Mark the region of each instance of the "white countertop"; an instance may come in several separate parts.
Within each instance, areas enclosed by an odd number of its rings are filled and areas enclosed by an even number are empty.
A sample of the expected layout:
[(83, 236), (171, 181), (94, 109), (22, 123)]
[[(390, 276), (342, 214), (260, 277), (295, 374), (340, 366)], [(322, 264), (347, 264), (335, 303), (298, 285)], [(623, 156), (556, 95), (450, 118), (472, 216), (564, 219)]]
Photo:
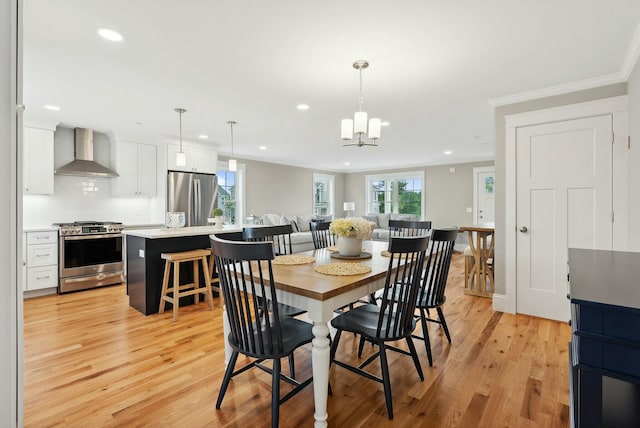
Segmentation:
[(257, 225), (224, 225), (222, 229), (211, 226), (200, 226), (176, 228), (166, 228), (140, 229), (127, 229), (123, 230), (123, 234), (150, 239), (157, 239), (189, 236), (208, 235), (223, 232), (237, 232), (242, 231), (243, 227), (260, 227)]

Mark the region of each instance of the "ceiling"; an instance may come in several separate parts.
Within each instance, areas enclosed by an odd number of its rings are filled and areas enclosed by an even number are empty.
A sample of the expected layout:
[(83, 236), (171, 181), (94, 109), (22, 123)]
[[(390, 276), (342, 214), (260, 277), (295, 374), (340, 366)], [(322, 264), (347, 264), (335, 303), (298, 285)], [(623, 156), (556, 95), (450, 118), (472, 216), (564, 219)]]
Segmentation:
[[(123, 140), (154, 143), (178, 141), (178, 106), (187, 110), (183, 117), (183, 138), (196, 141), (201, 133), (225, 155), (231, 152), (228, 120), (234, 120), (235, 156), (335, 171), (362, 171), (493, 159), (495, 135), (492, 100), (552, 87), (551, 93), (625, 80), (624, 65), (632, 56), (632, 42), (640, 16), (639, 0), (525, 0), (393, 1), (227, 0), (137, 0), (24, 0), (24, 83), (25, 121), (94, 128)], [(351, 65), (357, 59), (369, 60), (371, 66), (363, 71), (364, 111), (391, 124), (383, 128), (378, 147), (342, 147), (340, 121), (357, 111), (358, 73)], [(123, 43), (108, 42), (97, 35), (97, 28), (110, 28), (124, 35)], [(300, 102), (311, 106), (306, 112), (295, 108)], [(44, 109), (48, 103), (62, 108), (55, 112)]]

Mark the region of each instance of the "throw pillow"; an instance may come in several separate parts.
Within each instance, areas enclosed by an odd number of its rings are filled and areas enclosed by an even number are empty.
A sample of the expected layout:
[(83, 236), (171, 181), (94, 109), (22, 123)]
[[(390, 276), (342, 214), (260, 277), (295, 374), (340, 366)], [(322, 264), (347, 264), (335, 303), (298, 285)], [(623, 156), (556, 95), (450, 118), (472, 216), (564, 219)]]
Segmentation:
[(299, 231), (302, 232), (306, 232), (310, 231), (310, 228), (309, 224), (312, 220), (312, 216), (298, 216), (298, 223)]
[(278, 214), (264, 214), (262, 217), (262, 224), (267, 225), (277, 225), (281, 224), (280, 222), (281, 216)]
[(363, 215), (362, 218), (364, 218), (364, 219), (372, 222), (375, 224), (375, 228), (380, 228), (380, 226), (378, 222), (378, 216), (376, 215)]
[(282, 215), (279, 220), (279, 225), (284, 225), (291, 224), (293, 233), (294, 232), (298, 232), (300, 230), (299, 229), (296, 216), (288, 215)]
[(333, 214), (329, 214), (331, 215), (315, 215), (312, 220), (312, 221), (317, 222), (329, 222), (333, 221)]
[(389, 222), (390, 214), (382, 214), (370, 213), (367, 215), (372, 216), (376, 216), (378, 219), (377, 223), (378, 223), (379, 228), (386, 229), (389, 227)]

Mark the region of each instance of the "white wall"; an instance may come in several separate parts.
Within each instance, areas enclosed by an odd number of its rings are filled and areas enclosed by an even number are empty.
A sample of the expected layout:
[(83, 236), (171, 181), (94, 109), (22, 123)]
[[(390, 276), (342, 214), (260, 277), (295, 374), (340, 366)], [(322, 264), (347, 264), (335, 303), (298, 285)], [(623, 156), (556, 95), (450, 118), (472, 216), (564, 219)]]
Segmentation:
[(0, 0), (0, 148), (3, 154), (0, 158), (0, 198), (2, 205), (0, 213), (0, 271), (4, 275), (0, 291), (0, 427), (12, 427), (21, 425), (21, 394), (22, 328), (22, 300), (18, 298), (18, 267), (17, 256), (21, 250), (21, 245), (17, 238), (19, 226), (18, 213), (20, 209), (17, 190), (22, 184), (17, 182), (18, 166), (16, 114), (16, 103), (21, 102), (22, 98), (16, 84), (17, 46), (18, 0)]
[(628, 213), (629, 225), (628, 248), (632, 251), (640, 251), (640, 224), (637, 219), (640, 219), (640, 119), (640, 78), (640, 62), (637, 62), (628, 80), (629, 124), (630, 149), (628, 151)]

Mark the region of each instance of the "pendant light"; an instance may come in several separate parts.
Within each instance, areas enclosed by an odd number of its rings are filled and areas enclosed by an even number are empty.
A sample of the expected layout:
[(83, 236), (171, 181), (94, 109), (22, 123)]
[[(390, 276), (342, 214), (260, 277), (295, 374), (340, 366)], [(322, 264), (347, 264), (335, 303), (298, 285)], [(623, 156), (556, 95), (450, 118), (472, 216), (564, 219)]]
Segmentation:
[(180, 142), (180, 149), (178, 153), (176, 153), (176, 165), (179, 166), (185, 166), (186, 164), (186, 155), (183, 151), (182, 142), (182, 114), (186, 112), (186, 110), (182, 108), (175, 108), (174, 110), (179, 113), (179, 118), (180, 118), (179, 122), (180, 126), (179, 130)]
[[(353, 68), (359, 71), (359, 97), (357, 101), (360, 109), (354, 115), (354, 119), (343, 119), (341, 123), (341, 138), (344, 140), (352, 140), (354, 132), (358, 136), (358, 140), (353, 143), (345, 143), (344, 146), (377, 146), (377, 141), (380, 137), (381, 133), (381, 120), (377, 118), (368, 119), (368, 113), (362, 110), (363, 98), (362, 70), (367, 68), (370, 64), (365, 60), (359, 60), (353, 63)], [(373, 142), (368, 142), (363, 140), (364, 135), (368, 133), (369, 139)]]
[(228, 121), (226, 122), (230, 125), (231, 145), (231, 157), (228, 162), (229, 170), (229, 171), (233, 172), (237, 171), (237, 162), (235, 158), (234, 160), (234, 147), (233, 130), (233, 126), (237, 123), (234, 121)]

